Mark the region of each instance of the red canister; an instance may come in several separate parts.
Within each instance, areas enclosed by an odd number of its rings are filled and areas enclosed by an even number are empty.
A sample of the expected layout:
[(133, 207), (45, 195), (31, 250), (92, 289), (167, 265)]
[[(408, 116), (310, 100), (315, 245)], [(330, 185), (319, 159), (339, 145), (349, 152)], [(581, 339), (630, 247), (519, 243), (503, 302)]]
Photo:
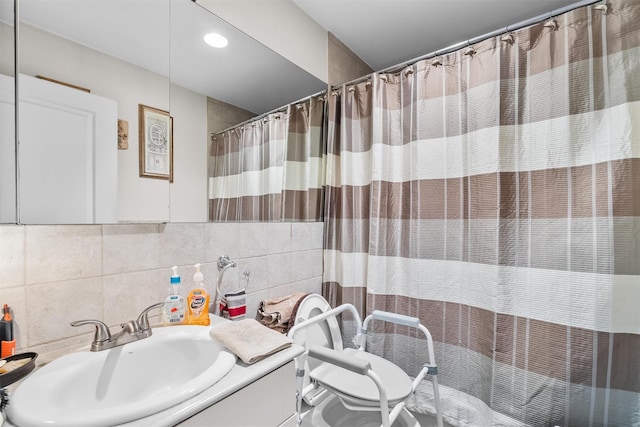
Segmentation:
[(13, 319), (11, 315), (11, 311), (8, 305), (4, 303), (2, 319), (0, 319), (0, 358), (5, 358), (11, 356), (15, 354), (15, 350), (16, 344), (13, 332)]

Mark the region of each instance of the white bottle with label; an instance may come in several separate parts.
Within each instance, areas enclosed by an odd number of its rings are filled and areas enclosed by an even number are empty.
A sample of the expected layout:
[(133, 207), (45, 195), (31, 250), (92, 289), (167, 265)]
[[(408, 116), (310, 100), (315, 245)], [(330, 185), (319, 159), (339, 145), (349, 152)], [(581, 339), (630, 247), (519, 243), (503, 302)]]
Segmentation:
[(185, 324), (186, 318), (186, 302), (184, 297), (180, 294), (181, 284), (181, 279), (177, 272), (177, 266), (172, 267), (173, 273), (170, 280), (170, 295), (165, 300), (162, 316), (162, 323), (167, 326)]

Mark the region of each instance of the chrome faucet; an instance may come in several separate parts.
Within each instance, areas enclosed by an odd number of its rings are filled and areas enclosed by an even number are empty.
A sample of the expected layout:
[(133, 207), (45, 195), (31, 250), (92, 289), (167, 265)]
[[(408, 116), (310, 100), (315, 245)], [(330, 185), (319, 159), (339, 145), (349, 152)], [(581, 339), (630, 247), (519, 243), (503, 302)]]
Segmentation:
[(107, 325), (103, 321), (92, 319), (74, 321), (69, 324), (74, 327), (86, 325), (94, 325), (96, 330), (90, 350), (94, 352), (100, 351), (116, 347), (148, 337), (152, 335), (152, 329), (149, 323), (148, 314), (151, 310), (163, 307), (164, 302), (159, 302), (144, 309), (137, 318), (136, 320), (131, 320), (125, 323), (121, 324), (121, 330), (112, 335)]

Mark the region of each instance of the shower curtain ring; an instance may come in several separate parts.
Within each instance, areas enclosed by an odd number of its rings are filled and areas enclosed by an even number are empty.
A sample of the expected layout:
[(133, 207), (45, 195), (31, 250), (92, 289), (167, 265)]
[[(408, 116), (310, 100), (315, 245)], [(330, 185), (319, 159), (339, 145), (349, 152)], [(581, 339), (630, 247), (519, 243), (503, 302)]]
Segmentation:
[(549, 19), (544, 25), (544, 27), (549, 28), (553, 28), (551, 29), (556, 30), (558, 29), (558, 25), (555, 19)]
[(501, 39), (501, 41), (505, 42), (511, 45), (512, 44), (514, 43), (514, 39), (512, 34), (505, 34)]

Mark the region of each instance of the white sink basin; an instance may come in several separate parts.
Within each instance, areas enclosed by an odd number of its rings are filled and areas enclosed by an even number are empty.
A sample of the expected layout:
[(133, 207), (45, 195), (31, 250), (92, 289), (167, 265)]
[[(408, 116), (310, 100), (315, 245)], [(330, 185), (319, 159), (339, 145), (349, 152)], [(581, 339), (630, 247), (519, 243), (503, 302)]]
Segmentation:
[(210, 327), (194, 326), (173, 326), (153, 329), (153, 336), (120, 347), (99, 352), (79, 352), (66, 355), (35, 371), (20, 384), (12, 395), (7, 409), (9, 420), (18, 427), (39, 426), (112, 426), (145, 417), (177, 404), (209, 388), (227, 374), (235, 364), (236, 357), (209, 336)]

